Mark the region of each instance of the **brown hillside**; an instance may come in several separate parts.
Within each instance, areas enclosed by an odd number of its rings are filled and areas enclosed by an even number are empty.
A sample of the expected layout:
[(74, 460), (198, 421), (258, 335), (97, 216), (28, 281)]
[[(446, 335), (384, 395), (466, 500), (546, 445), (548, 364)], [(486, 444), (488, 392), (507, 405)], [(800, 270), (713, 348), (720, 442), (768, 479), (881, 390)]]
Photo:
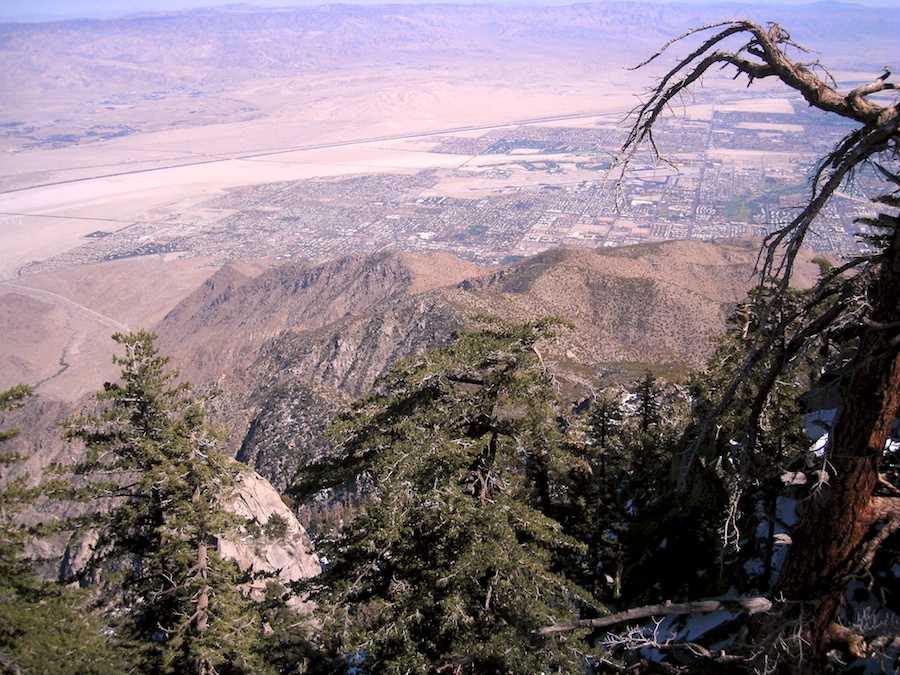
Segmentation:
[[(711, 243), (685, 241), (657, 243), (614, 249), (555, 248), (492, 275), (463, 285), (452, 294), (454, 302), (506, 317), (535, 318), (548, 315), (558, 316), (574, 323), (577, 330), (566, 336), (565, 347), (573, 361), (604, 370), (618, 362), (664, 364), (684, 369), (701, 367), (712, 351), (709, 338), (721, 333), (732, 305), (742, 299), (753, 283), (759, 243), (747, 241)], [(800, 277), (805, 281), (811, 278), (813, 265), (804, 264)]]
[[(230, 427), (231, 449), (253, 463), (278, 485), (287, 484), (305, 457), (323, 451), (322, 424), (309, 419), (350, 396), (362, 396), (393, 361), (445, 342), (479, 312), (519, 321), (557, 315), (573, 324), (546, 353), (546, 358), (576, 392), (595, 386), (599, 376), (630, 379), (647, 367), (672, 375), (702, 366), (714, 347), (709, 338), (722, 332), (729, 311), (752, 286), (759, 242), (733, 241), (713, 243), (673, 242), (612, 249), (557, 248), (493, 272), (446, 256), (388, 252), (347, 258), (321, 265), (285, 264), (250, 279), (233, 268), (225, 269), (169, 314), (159, 326), (163, 351), (176, 354), (181, 370), (197, 383), (215, 383), (226, 392), (218, 401), (217, 416)], [(285, 430), (296, 426), (303, 419), (303, 449)], [(806, 263), (801, 276), (811, 279), (813, 266)]]
[(267, 341), (290, 329), (310, 330), (317, 329), (350, 316), (371, 314), (389, 307), (402, 298), (444, 285), (455, 284), (468, 277), (479, 274), (478, 266), (443, 253), (420, 255), (390, 251), (367, 255), (357, 255), (318, 265), (291, 262), (268, 270), (254, 278), (234, 265), (224, 267), (191, 296), (172, 310), (158, 326), (161, 349), (177, 357), (187, 378), (199, 381), (218, 381), (239, 363), (246, 364)]
[(57, 330), (59, 323), (65, 323), (65, 312), (59, 307), (17, 292), (0, 293), (0, 322), (4, 327), (4, 335), (0, 350), (0, 390), (4, 390), (21, 382), (28, 382), (49, 377), (61, 367), (58, 361), (54, 362), (54, 355), (64, 350), (68, 336)]

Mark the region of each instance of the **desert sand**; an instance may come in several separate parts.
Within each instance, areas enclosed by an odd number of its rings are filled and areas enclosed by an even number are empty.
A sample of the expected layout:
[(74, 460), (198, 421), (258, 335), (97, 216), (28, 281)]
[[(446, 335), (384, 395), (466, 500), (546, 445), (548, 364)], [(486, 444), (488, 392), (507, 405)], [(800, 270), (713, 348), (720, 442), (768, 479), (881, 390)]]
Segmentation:
[[(111, 332), (149, 327), (216, 270), (206, 259), (153, 256), (85, 266), (32, 276), (22, 268), (83, 246), (93, 232), (115, 232), (138, 223), (164, 226), (175, 219), (221, 217), (204, 211), (204, 203), (228, 189), (244, 185), (374, 173), (409, 173), (428, 168), (477, 168), (488, 160), (471, 156), (429, 152), (442, 137), (476, 137), (493, 128), (527, 123), (584, 126), (620, 119), (634, 102), (621, 71), (586, 71), (579, 77), (562, 76), (549, 65), (509, 68), (488, 75), (470, 62), (452, 73), (439, 72), (424, 76), (401, 68), (374, 74), (355, 71), (305, 78), (274, 78), (238, 83), (230, 93), (199, 102), (175, 99), (168, 103), (112, 106), (79, 104), (87, 122), (116, 120), (120, 124), (142, 123), (141, 132), (110, 140), (57, 147), (20, 148), (7, 139), (0, 168), (0, 303), (9, 319), (0, 338), (0, 389), (25, 380), (44, 393), (75, 400), (113, 376)], [(472, 193), (493, 188), (473, 175), (472, 180), (449, 180), (433, 194)], [(49, 101), (44, 116), (48, 119), (65, 108), (62, 101)]]

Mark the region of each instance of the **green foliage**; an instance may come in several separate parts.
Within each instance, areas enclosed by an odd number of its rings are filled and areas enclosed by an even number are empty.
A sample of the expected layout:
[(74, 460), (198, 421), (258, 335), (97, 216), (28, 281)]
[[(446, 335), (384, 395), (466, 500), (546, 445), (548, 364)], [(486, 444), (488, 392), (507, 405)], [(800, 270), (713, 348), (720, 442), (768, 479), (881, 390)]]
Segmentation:
[(301, 615), (288, 604), (291, 597), (279, 583), (270, 583), (266, 590), (266, 596), (259, 608), (261, 614), (265, 622), (265, 633), (259, 650), (266, 656), (266, 662), (280, 675), (298, 675), (310, 672), (310, 663), (322, 663), (319, 649), (309, 637), (313, 632), (309, 615)]
[[(727, 334), (719, 340), (719, 345), (704, 374), (692, 382), (695, 399), (699, 407), (709, 407), (720, 389), (735, 380), (744, 363), (744, 357), (752, 340), (767, 339), (781, 333), (766, 356), (753, 364), (748, 377), (743, 378), (734, 397), (717, 418), (725, 433), (718, 433), (719, 444), (706, 456), (711, 459), (728, 453), (722, 445), (734, 440), (741, 446), (752, 428), (754, 446), (745, 459), (755, 464), (750, 471), (760, 476), (773, 467), (794, 458), (805, 449), (808, 441), (799, 424), (802, 407), (801, 399), (824, 366), (829, 346), (815, 343), (808, 344), (802, 351), (788, 355), (779, 378), (770, 385), (763, 382), (775, 359), (779, 358), (792, 331), (797, 329), (801, 319), (807, 321), (811, 318), (801, 310), (810, 297), (811, 291), (791, 291), (777, 296), (775, 282), (768, 286), (754, 289), (746, 302), (739, 305), (728, 321)], [(757, 409), (761, 412), (759, 421), (750, 419)]]
[[(790, 465), (802, 467), (802, 460), (811, 442), (801, 426), (810, 390), (827, 370), (833, 375), (834, 364), (841, 361), (840, 344), (842, 337), (838, 331), (822, 331), (803, 340), (802, 347), (794, 348), (792, 338), (826, 312), (836, 300), (827, 301), (807, 310), (814, 295), (813, 290), (776, 293), (777, 281), (755, 289), (730, 318), (727, 331), (704, 374), (695, 378), (692, 384), (698, 418), (708, 415), (724, 388), (735, 382), (737, 386), (727, 405), (716, 412), (717, 432), (701, 450), (702, 466), (711, 467), (702, 476), (695, 470), (693, 480), (699, 484), (718, 483), (717, 492), (725, 494), (725, 502), (720, 508), (719, 534), (721, 551), (720, 566), (731, 561), (731, 581), (745, 588), (767, 590), (770, 576), (774, 572), (772, 542), (775, 529), (775, 499), (784, 490), (778, 476)], [(747, 368), (746, 352), (754, 340), (770, 340), (772, 346)], [(752, 557), (763, 561), (754, 578), (743, 578), (745, 564)], [(760, 539), (746, 536), (764, 527), (770, 534)], [(819, 265), (825, 275), (832, 272), (828, 265)]]
[(653, 426), (658, 426), (661, 421), (659, 398), (661, 391), (651, 372), (647, 371), (642, 379), (638, 382), (635, 394), (637, 401), (637, 414), (642, 434), (647, 434)]
[[(38, 672), (49, 675), (78, 674), (97, 674), (122, 671), (126, 662), (114, 654), (102, 624), (87, 608), (89, 597), (83, 592), (43, 583), (35, 577), (22, 555), (22, 548), (32, 535), (20, 520), (22, 509), (34, 503), (42, 494), (42, 486), (33, 485), (27, 473), (8, 480), (0, 488), (0, 673)], [(0, 393), (0, 411), (15, 408), (32, 394), (31, 387), (19, 385)], [(12, 465), (26, 458), (17, 453), (1, 452), (0, 465)], [(0, 430), (0, 443), (9, 440), (20, 434), (18, 429)]]
[[(40, 491), (29, 484), (29, 475), (20, 475), (5, 482), (0, 488), (0, 588), (32, 587), (33, 579), (25, 564), (21, 559), (21, 548), (27, 537), (25, 529), (15, 518), (23, 507), (34, 502)], [(33, 393), (28, 385), (18, 385), (0, 393), (0, 411), (9, 410), (18, 406)], [(0, 451), (0, 466), (8, 466), (25, 459), (18, 453)], [(19, 428), (0, 430), (0, 444), (19, 435)]]
[[(625, 561), (624, 595), (637, 603), (713, 594), (735, 586), (745, 592), (767, 591), (774, 569), (774, 536), (776, 528), (776, 500), (784, 489), (779, 477), (786, 467), (801, 461), (811, 443), (800, 425), (811, 386), (840, 359), (840, 334), (836, 330), (819, 332), (815, 339), (804, 338), (801, 348), (792, 338), (827, 312), (837, 298), (814, 297), (815, 290), (780, 293), (775, 279), (768, 286), (757, 288), (736, 308), (705, 371), (694, 375), (689, 384), (690, 409), (679, 403), (661, 415), (647, 408), (647, 399), (676, 401), (644, 378), (635, 387), (635, 415), (620, 431), (620, 442), (639, 482), (630, 487), (630, 476), (619, 478), (619, 494), (630, 494), (629, 507), (634, 513), (622, 535)], [(691, 453), (695, 428), (686, 424), (691, 420), (715, 424), (715, 434), (706, 434), (704, 444)], [(751, 344), (769, 341), (770, 345), (753, 363), (746, 360)], [(683, 427), (663, 429), (666, 419), (682, 419)], [(729, 386), (735, 387), (725, 406), (718, 405)], [(832, 274), (832, 269), (822, 263), (823, 274)]]
[(392, 673), (459, 672), (580, 672), (584, 663), (576, 638), (534, 639), (529, 632), (540, 625), (572, 619), (585, 609), (598, 610), (592, 597), (563, 572), (569, 559), (586, 551), (553, 517), (571, 497), (571, 474), (590, 470), (561, 429), (564, 409), (540, 360), (539, 341), (550, 336), (551, 322), (517, 325), (495, 322), (481, 331), (461, 334), (453, 344), (396, 363), (378, 385), (376, 392), (360, 400), (331, 429), (338, 455), (301, 478), (299, 491), (309, 493), (318, 487), (355, 484), (366, 493), (359, 515), (322, 548), (328, 563), (314, 590), (328, 653), (349, 671), (355, 664), (366, 672)]
[(70, 468), (78, 497), (106, 498), (109, 510), (93, 514), (90, 525), (101, 533), (92, 564), (88, 571), (115, 592), (113, 603), (128, 609), (118, 628), (118, 635), (135, 647), (142, 672), (253, 673), (267, 670), (257, 650), (263, 631), (262, 620), (253, 602), (241, 594), (239, 584), (249, 581), (232, 562), (215, 553), (216, 539), (234, 530), (237, 520), (223, 508), (238, 479), (239, 466), (219, 453), (216, 439), (205, 424), (203, 409), (186, 384), (176, 384), (177, 373), (167, 369), (167, 359), (158, 355), (153, 335), (143, 331), (112, 336), (125, 350), (126, 355), (113, 359), (122, 369), (122, 383), (106, 383), (96, 398), (100, 410), (67, 422), (66, 437), (83, 441), (87, 452), (84, 461)]
[[(689, 398), (684, 387), (659, 380), (648, 371), (628, 388), (610, 387), (597, 393), (588, 412), (592, 452), (589, 458), (593, 471), (584, 475), (574, 492), (577, 506), (566, 519), (567, 528), (590, 548), (584, 565), (590, 588), (600, 597), (628, 602), (655, 602), (668, 592), (672, 598), (681, 586), (663, 588), (659, 581), (676, 577), (670, 571), (683, 563), (693, 565), (697, 540), (686, 541), (698, 531), (694, 525), (673, 527), (673, 517), (679, 513), (670, 500), (672, 489), (669, 472), (679, 438), (689, 418)], [(684, 550), (677, 554), (676, 539), (683, 533), (686, 537)]]
[(601, 457), (607, 449), (613, 446), (615, 433), (618, 427), (622, 424), (624, 416), (622, 406), (624, 394), (616, 388), (607, 388), (597, 394), (590, 407), (589, 414), (589, 424), (591, 440), (602, 450)]
[[(32, 395), (33, 391), (28, 385), (23, 384), (19, 384), (7, 390), (0, 392), (0, 411), (4, 411), (12, 409), (20, 405), (22, 401)], [(0, 443), (7, 441), (19, 435), (19, 429), (9, 429), (7, 430), (0, 430)], [(0, 453), (0, 463), (7, 463), (21, 459), (19, 456)]]
[(264, 532), (267, 537), (274, 539), (278, 539), (282, 538), (286, 535), (288, 523), (280, 514), (273, 514), (266, 523), (264, 528)]
[(103, 675), (116, 672), (127, 672), (130, 666), (126, 653), (113, 647), (102, 622), (92, 610), (88, 593), (75, 589), (36, 583), (29, 593), (16, 592), (0, 585), (0, 673), (40, 673), (44, 675)]

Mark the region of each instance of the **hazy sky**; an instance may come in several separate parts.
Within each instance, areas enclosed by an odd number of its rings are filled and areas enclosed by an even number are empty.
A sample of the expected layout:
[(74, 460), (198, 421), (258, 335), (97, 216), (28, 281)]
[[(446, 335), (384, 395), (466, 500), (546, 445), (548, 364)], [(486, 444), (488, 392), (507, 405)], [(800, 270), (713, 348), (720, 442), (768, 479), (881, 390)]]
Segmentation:
[[(0, 0), (0, 21), (7, 20), (29, 21), (47, 19), (118, 16), (132, 12), (180, 9), (195, 7), (237, 4), (237, 0)], [(400, 2), (445, 2), (463, 4), (474, 4), (480, 2), (490, 2), (514, 4), (572, 4), (580, 0), (342, 0), (347, 4), (390, 4)], [(249, 0), (246, 4), (261, 6), (295, 6), (328, 4), (331, 0)], [(852, 2), (873, 6), (900, 7), (900, 0), (848, 0)], [(768, 4), (772, 5), (807, 4), (815, 0), (765, 0), (761, 2), (748, 2), (742, 4)], [(723, 3), (729, 0), (680, 0), (684, 2), (709, 4), (713, 2)], [(664, 2), (673, 0), (648, 0), (652, 2)]]

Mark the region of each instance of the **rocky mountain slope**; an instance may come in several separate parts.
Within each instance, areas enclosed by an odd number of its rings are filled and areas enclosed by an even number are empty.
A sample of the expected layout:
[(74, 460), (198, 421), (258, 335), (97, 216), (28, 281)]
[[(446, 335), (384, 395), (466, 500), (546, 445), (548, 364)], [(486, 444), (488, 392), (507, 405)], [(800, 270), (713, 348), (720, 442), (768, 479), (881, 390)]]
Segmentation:
[(477, 266), (446, 254), (420, 256), (391, 251), (367, 255), (356, 255), (318, 265), (291, 262), (272, 268), (261, 274), (255, 269), (238, 263), (225, 266), (166, 316), (158, 327), (161, 350), (178, 358), (186, 378), (196, 381), (212, 381), (221, 373), (231, 372), (237, 362), (249, 360), (269, 340), (288, 329), (314, 330), (352, 316), (366, 315), (386, 309), (406, 297), (438, 287), (455, 284), (479, 273)]
[[(584, 395), (602, 378), (634, 379), (648, 366), (671, 377), (702, 366), (714, 347), (709, 338), (722, 332), (729, 310), (751, 287), (759, 242), (734, 241), (717, 243), (673, 242), (614, 249), (557, 248), (496, 271), (484, 270), (441, 254), (428, 256), (391, 252), (351, 257), (317, 266), (289, 263), (254, 276), (242, 273), (239, 266), (227, 266), (159, 323), (161, 351), (172, 354), (190, 380), (223, 389), (214, 413), (228, 425), (231, 450), (283, 489), (301, 465), (324, 450), (323, 432), (327, 418), (353, 398), (366, 393), (386, 367), (396, 360), (450, 340), (453, 331), (471, 324), (477, 314), (492, 314), (515, 322), (555, 315), (571, 323), (547, 355), (575, 397)], [(804, 267), (807, 281), (813, 278), (815, 265)]]
[[(290, 263), (267, 269), (241, 264), (226, 265), (157, 324), (160, 349), (197, 386), (221, 389), (211, 411), (214, 421), (224, 425), (228, 451), (254, 468), (282, 492), (305, 464), (326, 450), (325, 430), (330, 419), (357, 397), (369, 392), (379, 375), (394, 361), (450, 340), (454, 331), (472, 325), (478, 315), (489, 314), (517, 322), (557, 315), (571, 324), (543, 356), (574, 401), (612, 380), (633, 381), (648, 367), (664, 377), (678, 377), (702, 365), (714, 347), (709, 338), (722, 332), (728, 312), (752, 284), (759, 242), (738, 240), (712, 243), (672, 242), (615, 249), (558, 248), (499, 269), (483, 269), (450, 256), (386, 252), (348, 257), (320, 265)], [(37, 394), (21, 408), (0, 416), (1, 428), (20, 427), (24, 431), (8, 448), (32, 457), (18, 468), (37, 476), (48, 463), (74, 461), (79, 448), (61, 441), (57, 422), (73, 412), (65, 402)], [(798, 278), (810, 283), (817, 267), (806, 261)]]
[[(306, 530), (270, 483), (254, 471), (245, 469), (225, 508), (245, 522), (230, 538), (217, 537), (216, 548), (223, 557), (234, 560), (243, 573), (249, 571), (259, 577), (247, 590), (257, 600), (265, 599), (265, 576), (274, 576), (286, 584), (318, 575), (321, 570), (321, 564)], [(46, 578), (72, 578), (92, 563), (99, 537), (97, 531), (89, 531), (87, 535), (71, 543), (68, 532), (63, 532), (59, 537), (40, 541), (32, 548), (31, 554), (46, 561), (40, 570)], [(292, 601), (295, 607), (302, 608), (303, 604), (298, 597)]]

